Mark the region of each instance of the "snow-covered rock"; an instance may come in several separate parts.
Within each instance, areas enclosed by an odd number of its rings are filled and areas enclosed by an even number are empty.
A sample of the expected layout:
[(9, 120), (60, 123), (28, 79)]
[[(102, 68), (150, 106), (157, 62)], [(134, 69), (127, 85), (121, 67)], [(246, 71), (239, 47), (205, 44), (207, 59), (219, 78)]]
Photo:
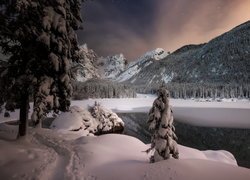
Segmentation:
[(109, 79), (115, 79), (120, 73), (124, 71), (126, 67), (127, 61), (123, 54), (116, 54), (118, 55), (111, 56), (105, 57), (107, 58), (101, 57), (99, 58), (97, 63), (98, 67), (99, 74), (100, 74), (102, 78)]
[(158, 48), (152, 51), (146, 53), (136, 60), (127, 65), (127, 61), (124, 55), (120, 54), (104, 57), (99, 57), (93, 50), (88, 48), (86, 44), (80, 46), (80, 56), (79, 63), (75, 64), (75, 68), (74, 66), (76, 79), (78, 81), (84, 82), (90, 79), (96, 78), (105, 79), (109, 79), (121, 82), (125, 81), (129, 79), (133, 76), (137, 74), (144, 68), (148, 66), (155, 61), (165, 58), (169, 54), (161, 48)]
[(83, 45), (79, 47), (80, 51), (80, 56), (79, 63), (75, 63), (74, 68), (75, 76), (77, 81), (79, 81), (83, 82), (93, 78), (100, 78), (100, 77), (96, 63), (98, 58), (97, 54), (91, 49), (90, 50), (87, 46), (87, 44), (83, 44)]
[(76, 80), (82, 82), (84, 82), (90, 79), (96, 78), (105, 79), (115, 79), (120, 73), (124, 71), (126, 67), (127, 61), (123, 54), (119, 54), (111, 56), (105, 57), (99, 57), (92, 49), (88, 48), (87, 44), (84, 44), (79, 47), (80, 51), (80, 56), (79, 63), (75, 63), (75, 68), (74, 66)]
[(147, 52), (137, 60), (139, 61), (145, 59), (151, 59), (149, 58), (156, 60), (160, 60), (166, 57), (168, 54), (164, 49), (160, 48), (156, 48), (155, 50)]
[(77, 106), (73, 106), (71, 107), (69, 112), (64, 112), (59, 115), (52, 123), (50, 127), (52, 129), (66, 131), (73, 131), (82, 133), (82, 135), (97, 135), (111, 133), (120, 133), (123, 131), (124, 127), (124, 122), (114, 113), (112, 111), (100, 106), (101, 105), (95, 104), (94, 106), (89, 108), (89, 110), (81, 108)]

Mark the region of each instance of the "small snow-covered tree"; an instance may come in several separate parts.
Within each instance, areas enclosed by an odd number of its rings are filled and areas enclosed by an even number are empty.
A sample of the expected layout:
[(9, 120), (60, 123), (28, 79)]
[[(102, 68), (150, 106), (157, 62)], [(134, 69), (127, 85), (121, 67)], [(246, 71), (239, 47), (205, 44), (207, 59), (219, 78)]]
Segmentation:
[(95, 102), (94, 106), (89, 109), (89, 112), (90, 110), (92, 116), (98, 121), (97, 132), (100, 133), (107, 133), (122, 132), (124, 129), (124, 124), (122, 120), (114, 113), (110, 110), (107, 109), (103, 107), (97, 102)]
[(154, 154), (150, 157), (150, 162), (157, 162), (162, 160), (169, 159), (171, 155), (178, 160), (179, 154), (176, 141), (177, 140), (177, 136), (175, 134), (175, 129), (173, 125), (173, 115), (169, 102), (169, 92), (163, 87), (158, 90), (158, 96), (155, 100), (152, 107), (149, 112), (149, 120), (148, 118), (149, 129), (152, 130), (151, 147), (146, 151), (149, 152), (154, 149)]
[(20, 117), (19, 136), (26, 135), (30, 93), (33, 94), (34, 104), (32, 119), (35, 124), (39, 124), (42, 119), (49, 110), (59, 111), (67, 111), (70, 104), (70, 98), (72, 94), (71, 77), (71, 66), (72, 62), (77, 60), (78, 52), (77, 54), (78, 45), (75, 31), (80, 27), (81, 18), (80, 13), (81, 0), (75, 0), (5, 0), (0, 3), (0, 44), (3, 53), (9, 56), (9, 58), (3, 72), (1, 72), (1, 91), (0, 102), (6, 102), (5, 108), (10, 110), (10, 107), (20, 107)]

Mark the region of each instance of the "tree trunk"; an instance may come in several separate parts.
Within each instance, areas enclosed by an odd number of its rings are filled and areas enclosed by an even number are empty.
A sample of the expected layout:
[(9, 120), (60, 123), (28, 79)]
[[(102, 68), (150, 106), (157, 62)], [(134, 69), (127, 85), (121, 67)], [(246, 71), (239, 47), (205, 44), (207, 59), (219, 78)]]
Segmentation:
[(18, 137), (22, 137), (26, 135), (27, 134), (28, 124), (28, 120), (29, 104), (29, 96), (27, 92), (26, 93), (25, 92), (21, 98), (20, 117), (19, 115), (20, 120), (19, 125)]

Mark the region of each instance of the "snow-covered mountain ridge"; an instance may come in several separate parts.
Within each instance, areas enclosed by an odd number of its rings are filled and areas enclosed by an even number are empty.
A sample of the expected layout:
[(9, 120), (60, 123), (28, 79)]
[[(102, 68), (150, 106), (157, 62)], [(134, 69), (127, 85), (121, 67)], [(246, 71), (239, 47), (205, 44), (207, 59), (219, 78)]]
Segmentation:
[(136, 60), (132, 62), (129, 64), (127, 69), (119, 75), (116, 79), (116, 81), (121, 82), (128, 80), (132, 77), (140, 73), (141, 70), (145, 68), (151, 64), (155, 61), (156, 61), (166, 58), (168, 54), (165, 50), (161, 48), (154, 49), (156, 50), (146, 52), (146, 53)]
[[(250, 20), (221, 35), (204, 44), (196, 45), (188, 45), (181, 48), (172, 53), (161, 60), (157, 61), (152, 61), (150, 65), (142, 67), (139, 72), (129, 76), (129, 78), (119, 79), (117, 80), (124, 81), (137, 85), (146, 85), (150, 87), (161, 84), (162, 82), (169, 83), (167, 82), (184, 83), (250, 83), (250, 77)], [(127, 72), (124, 73), (130, 74), (130, 68)]]
[(86, 44), (83, 44), (83, 45), (79, 47), (79, 55), (80, 53), (79, 63), (76, 63), (74, 69), (76, 80), (79, 81), (83, 82), (93, 78), (100, 78), (100, 76), (98, 72), (98, 68), (97, 67), (96, 62), (98, 58), (97, 54), (91, 49), (88, 48)]
[(140, 72), (140, 70), (148, 66), (154, 61), (160, 60), (166, 57), (169, 54), (161, 48), (158, 48), (152, 51), (149, 51), (134, 61), (128, 64), (127, 60), (123, 54), (119, 54), (111, 56), (103, 57), (99, 57), (93, 50), (88, 48), (86, 44), (79, 47), (80, 51), (80, 57), (79, 62), (76, 66), (76, 77), (77, 81), (83, 82), (93, 78), (108, 79), (117, 81), (121, 82), (129, 79)]
[(76, 80), (79, 81), (84, 82), (90, 79), (96, 78), (99, 79), (115, 79), (118, 75), (119, 74), (124, 71), (126, 67), (127, 61), (123, 54), (118, 54), (113, 56), (103, 57), (99, 57), (92, 49), (88, 48), (86, 44), (79, 46), (80, 52), (79, 50), (80, 54), (79, 63), (75, 64), (75, 72)]

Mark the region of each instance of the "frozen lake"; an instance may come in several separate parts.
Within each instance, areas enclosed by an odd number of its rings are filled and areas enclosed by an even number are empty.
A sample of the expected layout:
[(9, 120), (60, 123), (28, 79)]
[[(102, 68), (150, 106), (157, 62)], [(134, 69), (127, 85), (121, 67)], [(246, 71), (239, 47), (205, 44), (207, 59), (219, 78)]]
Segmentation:
[[(169, 100), (174, 113), (174, 118), (178, 121), (193, 125), (200, 126), (209, 127), (242, 128), (246, 128), (250, 129), (250, 101), (246, 100), (241, 100), (234, 102), (225, 101), (221, 102), (211, 102), (192, 100), (174, 99)], [(144, 96), (146, 97), (135, 98), (113, 99), (91, 99), (79, 101), (72, 101), (72, 106), (78, 106), (84, 108), (91, 106), (97, 101), (103, 106), (107, 108), (112, 110), (117, 113), (147, 113), (151, 107), (155, 97), (151, 96)], [(18, 117), (19, 112), (17, 111), (11, 114), (10, 118), (4, 118), (2, 113), (0, 119), (1, 122), (16, 120)], [(31, 105), (30, 115), (32, 108), (32, 103)]]

